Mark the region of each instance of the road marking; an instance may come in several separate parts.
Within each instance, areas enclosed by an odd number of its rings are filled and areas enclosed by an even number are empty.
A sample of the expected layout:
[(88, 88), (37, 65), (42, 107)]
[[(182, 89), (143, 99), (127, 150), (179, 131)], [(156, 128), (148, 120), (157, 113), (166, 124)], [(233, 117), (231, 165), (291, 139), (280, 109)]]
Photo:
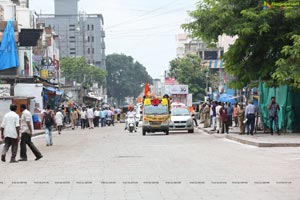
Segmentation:
[(234, 141), (226, 138), (225, 138), (222, 140), (230, 143), (236, 144), (250, 148), (259, 148), (259, 147), (251, 145), (243, 144), (239, 142)]

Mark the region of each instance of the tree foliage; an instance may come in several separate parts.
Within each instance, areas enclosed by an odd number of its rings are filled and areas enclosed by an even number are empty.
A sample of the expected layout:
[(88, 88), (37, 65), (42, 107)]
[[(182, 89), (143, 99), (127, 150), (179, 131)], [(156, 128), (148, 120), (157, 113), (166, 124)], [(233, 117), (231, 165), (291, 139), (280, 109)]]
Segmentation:
[(152, 83), (152, 78), (148, 73), (145, 67), (140, 63), (134, 60), (131, 56), (127, 56), (123, 54), (111, 54), (106, 57), (106, 63), (108, 75), (107, 80), (107, 90), (108, 96), (114, 97), (118, 102), (122, 102), (125, 97), (138, 97), (143, 90), (143, 86), (142, 86), (145, 82)]
[[(225, 68), (226, 72), (236, 77), (231, 85), (236, 88), (240, 88), (255, 80), (265, 81), (274, 86), (281, 84), (286, 84), (300, 88), (300, 83), (299, 78), (300, 74), (299, 55), (300, 19), (300, 7), (278, 7), (274, 6), (264, 10), (264, 1), (254, 0), (248, 0), (244, 1), (236, 0), (204, 0), (197, 5), (197, 10), (188, 13), (195, 21), (183, 25), (184, 29), (190, 31), (194, 37), (199, 37), (211, 43), (216, 42), (219, 35), (225, 34), (231, 36), (238, 36), (236, 42), (230, 47), (228, 52), (224, 54)], [(271, 2), (300, 2), (300, 0), (282, 1), (284, 0), (277, 1), (275, 0)]]
[(67, 57), (69, 58), (64, 58), (60, 59), (60, 65), (62, 73), (62, 74), (66, 79), (67, 80), (75, 81), (79, 83), (81, 83), (85, 86), (92, 86), (93, 83), (96, 82), (100, 85), (106, 84), (105, 83), (106, 71), (98, 68), (98, 67), (91, 65), (87, 64), (86, 60), (84, 57), (76, 58), (71, 58)]
[(170, 61), (170, 76), (176, 78), (177, 81), (181, 84), (187, 84), (189, 87), (189, 92), (193, 94), (193, 98), (196, 100), (203, 99), (206, 94), (205, 87), (206, 89), (206, 81), (208, 81), (206, 76), (208, 76), (208, 70), (204, 68), (202, 68), (201, 62), (201, 58), (198, 56), (190, 54), (182, 58), (175, 58), (174, 60)]

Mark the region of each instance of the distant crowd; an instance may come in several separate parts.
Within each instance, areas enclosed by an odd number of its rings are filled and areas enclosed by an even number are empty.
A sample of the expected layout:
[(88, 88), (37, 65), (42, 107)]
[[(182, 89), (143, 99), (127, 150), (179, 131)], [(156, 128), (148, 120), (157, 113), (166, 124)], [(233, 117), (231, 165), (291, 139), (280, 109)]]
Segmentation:
[[(212, 131), (216, 131), (216, 133), (229, 133), (229, 127), (233, 126), (233, 121), (235, 127), (240, 127), (240, 134), (249, 134), (253, 135), (255, 128), (255, 120), (258, 113), (258, 107), (254, 106), (252, 101), (249, 100), (247, 105), (235, 103), (234, 104), (214, 101), (210, 102), (206, 102), (201, 105), (199, 112), (200, 113), (199, 117), (201, 123), (204, 123), (204, 128), (212, 127)], [(275, 132), (280, 135), (278, 124), (278, 111), (280, 110), (280, 106), (276, 102), (275, 97), (272, 97), (268, 106), (270, 125), (269, 123), (270, 133), (273, 134), (274, 132), (273, 128), (275, 128)]]

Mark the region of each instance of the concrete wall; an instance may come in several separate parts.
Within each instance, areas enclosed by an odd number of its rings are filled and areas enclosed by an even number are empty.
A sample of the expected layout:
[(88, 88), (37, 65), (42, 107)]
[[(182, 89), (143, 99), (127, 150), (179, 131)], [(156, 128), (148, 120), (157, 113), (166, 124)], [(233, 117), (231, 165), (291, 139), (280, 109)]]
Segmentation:
[(2, 123), (2, 120), (5, 114), (10, 111), (10, 107), (9, 109), (11, 102), (12, 104), (12, 100), (10, 99), (6, 99), (0, 98), (0, 123)]
[(0, 0), (0, 4), (3, 8), (3, 16), (5, 21), (12, 19), (14, 19), (16, 15), (16, 6), (9, 0)]
[(17, 96), (22, 96), (35, 97), (34, 102), (35, 100), (34, 104), (37, 103), (39, 104), (39, 109), (42, 110), (43, 102), (42, 92), (43, 90), (43, 85), (41, 84), (29, 84), (17, 83), (14, 88), (14, 95)]

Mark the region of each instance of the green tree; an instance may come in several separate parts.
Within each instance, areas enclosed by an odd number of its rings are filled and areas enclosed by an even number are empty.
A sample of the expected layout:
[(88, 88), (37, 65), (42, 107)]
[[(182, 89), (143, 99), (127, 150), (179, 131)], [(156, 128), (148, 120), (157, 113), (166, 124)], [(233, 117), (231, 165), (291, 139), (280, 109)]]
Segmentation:
[[(236, 42), (230, 47), (228, 52), (224, 54), (225, 68), (226, 72), (236, 77), (230, 85), (236, 88), (240, 88), (256, 80), (264, 81), (274, 86), (284, 83), (296, 87), (300, 88), (300, 83), (299, 78), (300, 74), (299, 55), (300, 19), (300, 7), (279, 7), (273, 6), (265, 10), (263, 1), (255, 0), (239, 1), (241, 0), (204, 0), (197, 5), (197, 10), (188, 13), (195, 21), (183, 25), (184, 29), (190, 31), (193, 37), (200, 37), (210, 43), (215, 43), (219, 35), (225, 34), (231, 36), (238, 36)], [(300, 0), (282, 1), (284, 0), (277, 1), (275, 0), (271, 2), (300, 2)]]
[(83, 83), (84, 86), (92, 86), (93, 82), (97, 82), (100, 86), (101, 85), (105, 84), (105, 78), (107, 74), (106, 71), (92, 65), (87, 64), (86, 60), (83, 56), (79, 58), (63, 58), (60, 60), (60, 64), (62, 73), (62, 76), (66, 77), (67, 80), (70, 80), (75, 81), (79, 83)]
[(134, 98), (138, 97), (143, 90), (142, 84), (146, 83), (144, 82), (152, 83), (152, 79), (146, 70), (146, 68), (140, 63), (134, 60), (131, 56), (127, 56), (123, 54), (111, 54), (106, 57), (106, 63), (108, 75), (107, 80), (107, 88), (108, 96), (115, 98), (118, 102), (122, 102), (125, 97), (134, 97)]
[(176, 78), (177, 81), (181, 84), (185, 84), (189, 86), (189, 92), (193, 94), (194, 101), (195, 100), (203, 99), (206, 94), (205, 87), (206, 89), (206, 82), (210, 80), (208, 80), (209, 76), (208, 71), (207, 69), (202, 67), (201, 62), (201, 58), (195, 55), (190, 54), (182, 58), (175, 58), (174, 60), (170, 61), (170, 76)]

